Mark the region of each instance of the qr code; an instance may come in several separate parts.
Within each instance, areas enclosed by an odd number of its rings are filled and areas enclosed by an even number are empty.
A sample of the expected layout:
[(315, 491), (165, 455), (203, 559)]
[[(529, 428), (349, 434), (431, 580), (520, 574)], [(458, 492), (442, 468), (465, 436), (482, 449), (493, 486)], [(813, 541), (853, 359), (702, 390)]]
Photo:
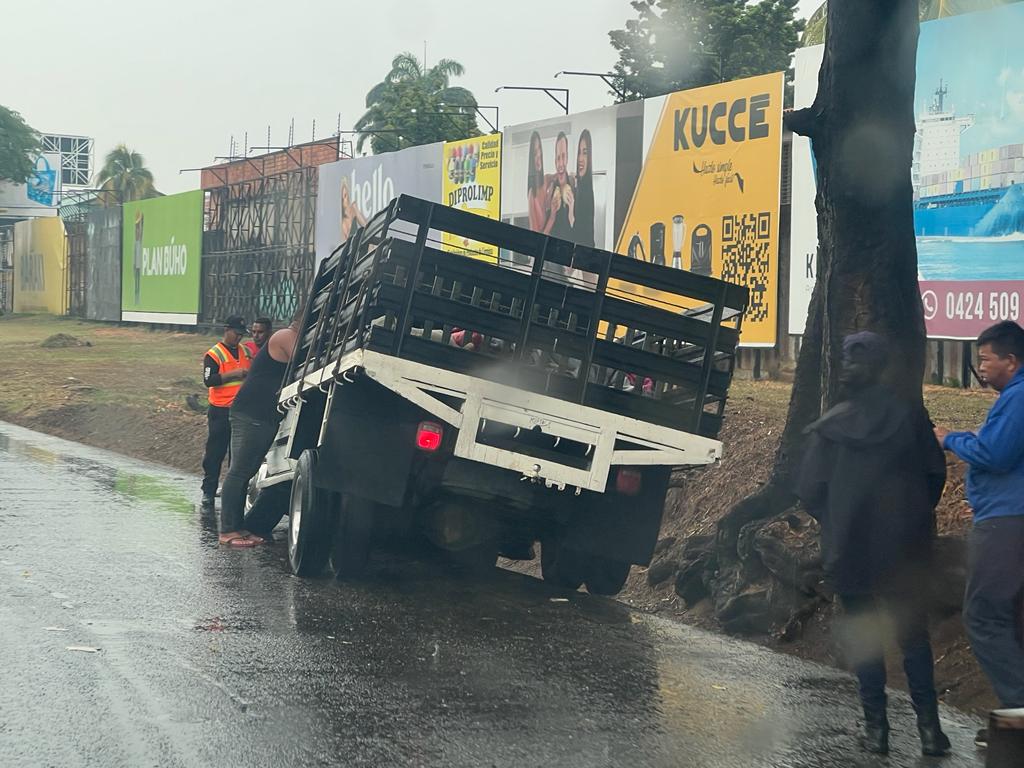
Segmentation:
[(723, 216), (722, 223), (722, 279), (747, 287), (750, 293), (749, 304), (745, 317), (746, 321), (763, 321), (768, 318), (770, 303), (769, 287), (770, 281), (771, 212)]

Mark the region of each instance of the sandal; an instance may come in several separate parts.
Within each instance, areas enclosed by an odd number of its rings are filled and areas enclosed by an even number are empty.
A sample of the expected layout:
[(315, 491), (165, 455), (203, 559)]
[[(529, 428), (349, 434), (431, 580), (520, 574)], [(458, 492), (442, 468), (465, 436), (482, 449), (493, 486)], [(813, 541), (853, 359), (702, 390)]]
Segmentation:
[(218, 539), (220, 545), (237, 548), (248, 548), (255, 547), (258, 542), (251, 540), (246, 533), (236, 531), (227, 533), (219, 534)]
[(244, 532), (246, 540), (252, 542), (254, 546), (261, 545), (267, 543), (267, 539), (257, 534), (250, 532)]

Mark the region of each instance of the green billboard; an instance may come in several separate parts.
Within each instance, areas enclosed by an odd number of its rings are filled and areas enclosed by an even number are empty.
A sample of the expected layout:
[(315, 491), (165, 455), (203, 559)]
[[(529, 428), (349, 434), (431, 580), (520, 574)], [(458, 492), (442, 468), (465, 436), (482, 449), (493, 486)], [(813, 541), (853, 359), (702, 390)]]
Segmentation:
[(201, 189), (174, 195), (127, 203), (123, 207), (122, 274), (122, 320), (143, 322), (196, 325), (199, 309), (203, 207), (204, 194)]

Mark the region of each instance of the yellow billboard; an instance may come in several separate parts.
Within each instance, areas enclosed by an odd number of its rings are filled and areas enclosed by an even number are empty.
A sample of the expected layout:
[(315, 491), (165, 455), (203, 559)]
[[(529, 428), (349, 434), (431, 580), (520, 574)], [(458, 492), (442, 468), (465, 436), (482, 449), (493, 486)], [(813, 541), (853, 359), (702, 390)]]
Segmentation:
[[(445, 205), (496, 220), (500, 219), (500, 211), (502, 137), (500, 133), (458, 141), (444, 143), (442, 200)], [(498, 250), (495, 246), (480, 243), (444, 232), (445, 249), (463, 253), (471, 257), (497, 262)]]
[[(676, 93), (647, 101), (645, 111), (654, 123), (646, 141), (643, 168), (617, 241), (617, 252), (663, 265), (721, 278), (748, 287), (751, 300), (744, 318), (741, 342), (744, 346), (773, 346), (776, 341), (778, 314), (778, 262), (782, 113), (784, 74), (775, 73)], [(655, 303), (659, 296), (646, 296)]]
[(14, 279), (13, 308), (15, 313), (40, 313), (63, 314), (67, 311), (65, 235), (62, 219), (53, 217), (28, 220), (16, 223), (14, 242)]

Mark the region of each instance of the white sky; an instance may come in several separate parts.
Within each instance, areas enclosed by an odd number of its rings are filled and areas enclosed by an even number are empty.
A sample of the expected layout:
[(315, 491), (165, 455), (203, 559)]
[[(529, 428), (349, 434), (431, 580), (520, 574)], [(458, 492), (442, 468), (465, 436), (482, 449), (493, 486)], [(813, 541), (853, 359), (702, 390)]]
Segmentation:
[[(4, 40), (0, 48), (0, 103), (16, 110), (38, 131), (94, 136), (97, 167), (112, 146), (122, 141), (143, 154), (161, 191), (176, 192), (198, 187), (198, 173), (179, 174), (179, 170), (213, 164), (215, 155), (226, 155), (232, 133), (240, 145), (247, 130), (249, 146), (265, 146), (269, 123), (272, 145), (286, 144), (290, 119), (295, 118), (295, 143), (310, 140), (314, 118), (319, 139), (337, 130), (338, 112), (347, 131), (364, 111), (365, 92), (387, 73), (392, 56), (407, 49), (422, 57), (426, 42), (428, 63), (444, 56), (463, 62), (468, 73), (454, 83), (472, 89), (479, 103), (500, 105), (503, 126), (556, 115), (559, 108), (542, 93), (493, 91), (499, 85), (552, 85), (570, 88), (572, 112), (610, 104), (605, 85), (595, 78), (552, 78), (557, 70), (608, 71), (617, 59), (606, 35), (635, 14), (625, 0), (230, 0), (2, 0)], [(821, 0), (800, 0), (800, 14), (807, 17)]]

